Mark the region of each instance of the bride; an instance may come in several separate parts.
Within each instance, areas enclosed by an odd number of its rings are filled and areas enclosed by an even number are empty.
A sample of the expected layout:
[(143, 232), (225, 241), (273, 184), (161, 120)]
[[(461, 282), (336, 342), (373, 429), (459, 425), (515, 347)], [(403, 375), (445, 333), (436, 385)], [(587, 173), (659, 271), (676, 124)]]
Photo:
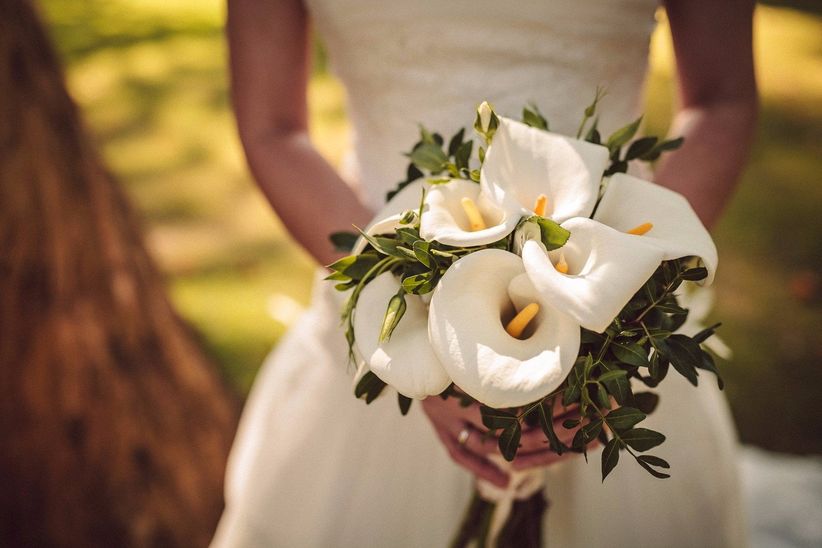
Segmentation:
[[(323, 265), (336, 259), (326, 236), (332, 232), (366, 224), (396, 181), (403, 177), (406, 160), (401, 154), (416, 140), (418, 123), (450, 135), (471, 118), (478, 102), (487, 98), (501, 114), (515, 117), (526, 102), (536, 102), (556, 132), (574, 134), (582, 111), (600, 84), (607, 88), (599, 123), (605, 134), (638, 115), (657, 0), (248, 0), (231, 0), (228, 19), (234, 99), (241, 136), (253, 174), (268, 199), (295, 239)], [(346, 343), (339, 325), (340, 296), (318, 280), (310, 308), (268, 358), (247, 403), (228, 468), (225, 509), (213, 546), (444, 546), (453, 536), (471, 492), (473, 476), (504, 486), (509, 478), (487, 459), (497, 444), (482, 439), (477, 409), (460, 409), (454, 399), (427, 398), (402, 418), (392, 397), (382, 397), (369, 406), (353, 398)], [(696, 391), (681, 378), (671, 378), (660, 388), (661, 404), (646, 422), (669, 435), (658, 453), (671, 463), (673, 478), (660, 482), (627, 461), (601, 485), (596, 454), (589, 465), (578, 455), (558, 457), (547, 450), (539, 430), (523, 436), (518, 467), (545, 467), (545, 495), (551, 502), (545, 525), (553, 546), (740, 546), (746, 543), (736, 476), (736, 441), (726, 403), (712, 382), (703, 381)], [(715, 222), (732, 191), (748, 151), (757, 111), (751, 45), (753, 0), (668, 0), (665, 4), (673, 35), (679, 79), (680, 105), (672, 133), (685, 136), (685, 145), (659, 163), (654, 179), (686, 196), (708, 227)], [(343, 178), (315, 151), (307, 135), (306, 85), (309, 73), (309, 19), (327, 43), (332, 65), (346, 86), (355, 140), (350, 167)]]

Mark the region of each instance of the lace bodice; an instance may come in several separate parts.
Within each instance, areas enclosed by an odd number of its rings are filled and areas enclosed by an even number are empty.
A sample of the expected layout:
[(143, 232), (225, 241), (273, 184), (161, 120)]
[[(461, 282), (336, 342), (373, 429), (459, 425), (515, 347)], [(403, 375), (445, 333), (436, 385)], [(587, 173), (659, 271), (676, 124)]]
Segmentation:
[(606, 132), (631, 119), (639, 109), (657, 0), (412, 0), (306, 0), (313, 20), (328, 49), (332, 68), (348, 90), (349, 112), (354, 132), (353, 166), (355, 174), (372, 208), (382, 205), (385, 192), (403, 178), (407, 159), (402, 156), (418, 138), (418, 122), (449, 135), (473, 121), (473, 110), (480, 101), (488, 99), (499, 113), (517, 118), (524, 103), (535, 102), (557, 132), (574, 133), (585, 106), (590, 102), (598, 85), (606, 86), (608, 95), (602, 102), (600, 126)]

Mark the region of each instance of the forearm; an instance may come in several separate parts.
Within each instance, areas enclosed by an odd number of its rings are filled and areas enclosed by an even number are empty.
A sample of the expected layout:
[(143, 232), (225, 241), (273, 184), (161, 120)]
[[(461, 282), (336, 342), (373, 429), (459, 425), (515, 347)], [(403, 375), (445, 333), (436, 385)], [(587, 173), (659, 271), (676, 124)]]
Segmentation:
[(343, 230), (352, 231), (352, 223), (363, 228), (372, 215), (356, 194), (340, 177), (311, 144), (305, 132), (297, 131), (243, 140), (251, 169), (262, 191), (294, 239), (302, 246), (321, 264), (328, 264), (340, 256), (334, 250), (328, 238), (330, 233)]
[(746, 163), (755, 131), (757, 104), (755, 95), (682, 108), (675, 118), (671, 135), (685, 137), (683, 146), (674, 152), (663, 155), (656, 173), (656, 181), (686, 196), (706, 226), (710, 227), (715, 224), (732, 195), (739, 177)]
[(328, 239), (329, 232), (350, 229), (352, 223), (364, 224), (370, 216), (353, 192), (311, 145), (307, 135), (307, 106), (306, 101), (310, 45), (307, 14), (302, 0), (230, 0), (228, 4), (228, 32), (233, 100), (239, 130), (250, 168), (261, 189), (291, 234), (320, 264), (329, 264), (336, 256)]
[(676, 58), (680, 100), (682, 107), (674, 122), (672, 134), (686, 138), (682, 148), (663, 157), (656, 174), (657, 181), (679, 192), (687, 197), (706, 226), (711, 227), (717, 220), (730, 197), (746, 161), (754, 133), (757, 107), (757, 96), (752, 49), (752, 24), (754, 0), (663, 0), (668, 15)]

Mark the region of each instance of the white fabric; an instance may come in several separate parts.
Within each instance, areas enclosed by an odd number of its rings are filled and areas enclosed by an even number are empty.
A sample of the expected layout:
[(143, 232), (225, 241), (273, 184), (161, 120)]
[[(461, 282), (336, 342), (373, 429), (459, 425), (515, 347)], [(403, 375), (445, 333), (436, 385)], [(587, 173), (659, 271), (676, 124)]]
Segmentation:
[[(403, 176), (407, 159), (403, 155), (418, 138), (417, 122), (447, 134), (472, 123), (477, 103), (487, 98), (499, 113), (516, 117), (525, 102), (535, 101), (558, 133), (575, 134), (580, 115), (598, 85), (607, 85), (600, 122), (604, 134), (636, 118), (656, 0), (447, 0), (308, 0), (309, 11), (326, 43), (335, 70), (346, 85), (355, 137), (356, 172), (375, 212), (384, 202), (385, 192)], [(393, 392), (368, 406), (353, 397), (350, 383), (354, 368), (346, 365), (347, 348), (339, 321), (340, 294), (318, 281), (312, 305), (267, 359), (249, 398), (229, 464), (226, 488), (227, 508), (214, 541), (215, 547), (430, 547), (445, 546), (451, 539), (471, 494), (472, 478), (449, 459), (416, 401), (408, 416), (401, 417)], [(547, 469), (545, 493), (551, 504), (545, 521), (551, 547), (643, 546), (692, 547), (744, 545), (736, 476), (737, 449), (727, 405), (708, 375), (696, 390), (673, 372), (661, 388), (660, 408), (646, 421), (648, 427), (664, 431), (669, 438), (655, 453), (671, 462), (673, 478), (656, 481), (626, 457), (602, 485), (597, 451), (589, 455), (590, 465), (579, 457)]]

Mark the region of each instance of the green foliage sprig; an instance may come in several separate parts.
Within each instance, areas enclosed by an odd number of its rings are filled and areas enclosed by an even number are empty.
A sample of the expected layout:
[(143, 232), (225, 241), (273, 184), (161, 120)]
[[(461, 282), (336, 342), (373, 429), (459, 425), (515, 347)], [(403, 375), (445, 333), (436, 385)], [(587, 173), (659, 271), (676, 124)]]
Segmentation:
[[(602, 334), (583, 329), (579, 355), (567, 379), (558, 389), (537, 401), (519, 408), (497, 409), (479, 405), (484, 426), (497, 437), (500, 451), (509, 462), (516, 457), (523, 426), (540, 426), (551, 449), (559, 455), (569, 451), (586, 454), (592, 443), (603, 443), (601, 467), (603, 481), (619, 462), (621, 450), (627, 453), (652, 476), (667, 479), (669, 464), (661, 457), (644, 453), (664, 443), (665, 435), (639, 425), (656, 407), (660, 397), (650, 391), (633, 392), (637, 382), (653, 389), (666, 377), (671, 367), (695, 386), (698, 382), (698, 370), (712, 371), (723, 388), (713, 357), (700, 346), (719, 326), (715, 324), (692, 337), (674, 333), (686, 320), (688, 311), (679, 305), (675, 292), (684, 281), (698, 281), (707, 277), (707, 269), (695, 265), (694, 257), (663, 262)], [(483, 248), (456, 247), (422, 239), (419, 232), (423, 208), (421, 203), (419, 209), (405, 212), (393, 234), (372, 236), (360, 231), (367, 244), (361, 253), (341, 259), (330, 266), (337, 290), (351, 291), (342, 313), (349, 353), (353, 357), (354, 340), (353, 317), (361, 290), (383, 272), (392, 272), (401, 280), (399, 291), (388, 301), (379, 340), (388, 340), (405, 313), (405, 296), (430, 294), (452, 263), (479, 249), (496, 248), (513, 251), (515, 232)], [(477, 150), (477, 163), (473, 163), (474, 142), (465, 138), (464, 128), (451, 137), (446, 148), (442, 135), (420, 128), (420, 140), (411, 148), (406, 176), (388, 196), (388, 200), (414, 180), (426, 177), (434, 184), (457, 177), (478, 182), (486, 151), (481, 145)], [(598, 128), (597, 107), (604, 94), (599, 89), (592, 103), (585, 109), (577, 137), (609, 148), (611, 164), (604, 175), (627, 171), (629, 161), (654, 162), (662, 153), (680, 147), (682, 139), (661, 140), (653, 136), (633, 140), (640, 126), (641, 117), (602, 140)], [(570, 233), (549, 219), (535, 216), (519, 222), (537, 222), (543, 244), (550, 250), (563, 246)], [(387, 385), (369, 370), (355, 386), (355, 396), (371, 403)], [(561, 427), (578, 430), (569, 446), (562, 442), (554, 429), (554, 408), (577, 409), (579, 414), (564, 421)], [(528, 125), (547, 131), (550, 124), (535, 105), (524, 107), (521, 120)], [(465, 407), (477, 403), (452, 384), (441, 394), (441, 398), (457, 397)], [(350, 249), (358, 235), (354, 233), (336, 233), (331, 238), (336, 246)], [(398, 404), (403, 415), (407, 413), (413, 400), (398, 394)], [(493, 133), (484, 134), (487, 145)]]

